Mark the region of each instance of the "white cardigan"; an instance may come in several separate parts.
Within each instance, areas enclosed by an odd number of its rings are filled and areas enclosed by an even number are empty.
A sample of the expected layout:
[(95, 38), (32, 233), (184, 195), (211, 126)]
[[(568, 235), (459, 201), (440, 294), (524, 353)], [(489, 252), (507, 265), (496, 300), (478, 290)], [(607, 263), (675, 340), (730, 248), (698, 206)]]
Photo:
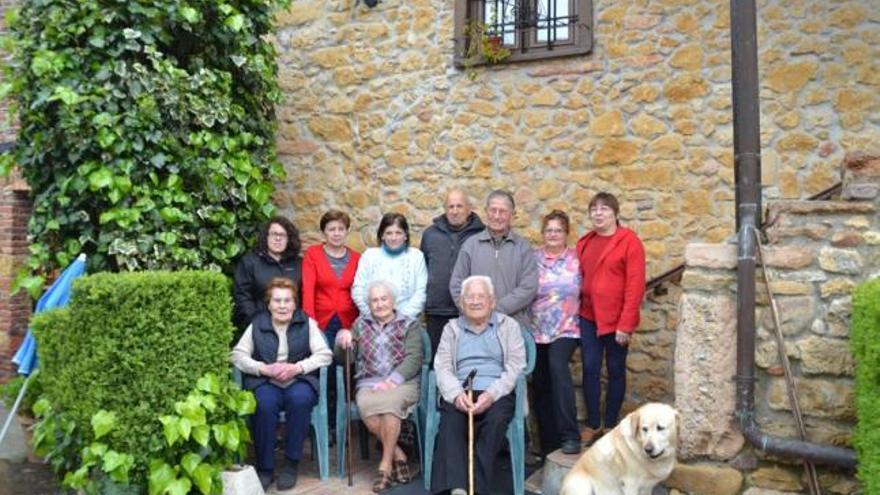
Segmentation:
[(417, 319), (425, 307), (426, 298), (427, 270), (423, 254), (420, 250), (414, 247), (410, 247), (404, 252), (396, 256), (391, 256), (380, 247), (374, 247), (368, 249), (362, 254), (351, 290), (352, 298), (359, 309), (362, 315), (369, 315), (368, 290), (371, 283), (378, 280), (389, 282), (394, 288), (396, 295), (395, 306), (398, 312), (406, 316)]

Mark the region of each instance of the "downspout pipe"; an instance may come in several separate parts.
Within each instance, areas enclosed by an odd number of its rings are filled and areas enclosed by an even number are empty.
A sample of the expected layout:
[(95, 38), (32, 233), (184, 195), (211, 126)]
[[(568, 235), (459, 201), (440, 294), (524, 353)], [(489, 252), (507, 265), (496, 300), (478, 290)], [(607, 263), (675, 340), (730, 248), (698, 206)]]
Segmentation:
[(756, 17), (755, 0), (730, 0), (731, 23), (733, 120), (736, 188), (735, 192), (737, 240), (737, 342), (736, 415), (745, 438), (756, 448), (768, 454), (805, 459), (817, 464), (826, 464), (853, 470), (857, 464), (854, 450), (805, 441), (781, 438), (763, 433), (755, 418), (755, 356), (756, 256), (755, 231), (761, 224), (761, 184), (760, 125)]

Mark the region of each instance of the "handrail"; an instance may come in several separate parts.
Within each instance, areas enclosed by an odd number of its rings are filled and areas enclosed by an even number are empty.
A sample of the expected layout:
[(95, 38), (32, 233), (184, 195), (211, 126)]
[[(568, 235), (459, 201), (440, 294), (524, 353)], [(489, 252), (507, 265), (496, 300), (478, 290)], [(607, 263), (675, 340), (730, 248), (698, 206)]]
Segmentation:
[[(682, 263), (648, 280), (646, 284), (646, 292), (649, 290), (658, 290), (664, 283), (675, 280), (680, 280), (686, 265)], [(842, 191), (843, 182), (839, 182), (805, 199), (808, 201), (822, 201), (827, 200), (837, 195)], [(762, 229), (770, 225), (765, 220), (761, 226)]]

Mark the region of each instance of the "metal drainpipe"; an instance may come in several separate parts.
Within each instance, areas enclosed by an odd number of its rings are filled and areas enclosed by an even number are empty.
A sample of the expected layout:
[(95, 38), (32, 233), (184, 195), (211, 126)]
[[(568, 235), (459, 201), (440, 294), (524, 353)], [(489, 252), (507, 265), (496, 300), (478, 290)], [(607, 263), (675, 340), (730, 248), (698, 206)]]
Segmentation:
[(732, 82), (736, 192), (736, 221), (738, 248), (737, 277), (737, 344), (736, 415), (745, 438), (754, 446), (768, 454), (806, 459), (818, 464), (828, 464), (854, 470), (857, 456), (853, 450), (804, 441), (780, 438), (763, 433), (755, 420), (755, 287), (756, 247), (752, 233), (761, 223), (761, 184), (759, 96), (756, 24), (756, 8), (754, 0), (731, 0)]

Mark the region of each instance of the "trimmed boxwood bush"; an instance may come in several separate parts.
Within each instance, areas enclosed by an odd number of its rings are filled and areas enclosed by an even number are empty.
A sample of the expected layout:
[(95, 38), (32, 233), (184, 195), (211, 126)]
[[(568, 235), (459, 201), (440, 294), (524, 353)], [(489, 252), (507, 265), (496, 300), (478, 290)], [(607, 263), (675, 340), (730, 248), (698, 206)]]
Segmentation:
[(856, 406), (858, 422), (855, 433), (854, 442), (859, 457), (858, 476), (864, 485), (864, 494), (880, 494), (880, 413), (880, 346), (880, 278), (859, 285), (853, 296), (853, 311), (851, 343), (856, 361)]
[[(221, 387), (227, 387), (229, 373), (228, 346), (233, 330), (230, 317), (231, 305), (227, 279), (218, 272), (150, 272), (117, 274), (103, 273), (75, 280), (72, 298), (67, 308), (36, 315), (32, 327), (37, 337), (43, 384), (48, 406), (75, 426), (73, 439), (65, 439), (75, 452), (95, 440), (96, 422), (111, 415), (114, 428), (100, 439), (111, 450), (133, 456), (134, 463), (130, 478), (133, 484), (145, 486), (151, 459), (164, 452), (167, 433), (163, 433), (162, 416), (187, 413), (174, 403), (184, 400), (207, 372), (221, 379)], [(54, 463), (61, 473), (74, 471), (83, 460), (67, 458)], [(202, 388), (218, 390), (216, 383)]]

